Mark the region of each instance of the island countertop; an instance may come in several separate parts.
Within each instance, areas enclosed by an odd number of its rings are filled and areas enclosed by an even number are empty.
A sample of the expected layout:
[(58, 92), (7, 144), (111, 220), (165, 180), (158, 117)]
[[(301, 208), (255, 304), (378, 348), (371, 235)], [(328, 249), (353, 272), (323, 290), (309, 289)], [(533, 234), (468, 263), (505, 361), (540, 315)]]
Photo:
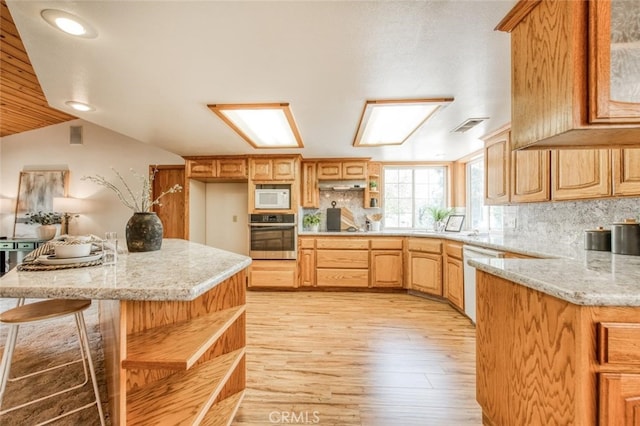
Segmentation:
[(0, 297), (17, 298), (21, 297), (32, 298), (101, 299), (124, 300), (186, 301), (195, 299), (226, 279), (251, 265), (251, 258), (208, 246), (180, 239), (164, 239), (160, 251), (119, 254), (117, 265), (111, 266), (98, 266), (46, 271), (19, 271), (15, 268), (0, 278)]

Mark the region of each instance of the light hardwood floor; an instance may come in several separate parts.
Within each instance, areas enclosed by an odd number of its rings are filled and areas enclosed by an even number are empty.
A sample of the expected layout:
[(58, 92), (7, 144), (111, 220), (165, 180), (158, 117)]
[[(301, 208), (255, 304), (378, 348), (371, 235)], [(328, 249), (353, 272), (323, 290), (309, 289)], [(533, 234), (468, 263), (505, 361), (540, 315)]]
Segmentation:
[(244, 400), (233, 425), (299, 424), (384, 426), (481, 425), (481, 411), (475, 399), (475, 329), (468, 319), (446, 304), (405, 294), (329, 292), (251, 292), (247, 293), (247, 388)]

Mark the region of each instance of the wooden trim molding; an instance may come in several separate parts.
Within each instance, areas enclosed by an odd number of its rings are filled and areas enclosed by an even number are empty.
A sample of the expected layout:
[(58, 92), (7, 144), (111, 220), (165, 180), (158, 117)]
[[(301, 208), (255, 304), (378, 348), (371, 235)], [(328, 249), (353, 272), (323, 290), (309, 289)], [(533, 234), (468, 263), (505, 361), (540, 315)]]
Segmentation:
[(511, 32), (538, 4), (542, 2), (542, 0), (520, 0), (500, 22), (495, 28), (496, 31)]

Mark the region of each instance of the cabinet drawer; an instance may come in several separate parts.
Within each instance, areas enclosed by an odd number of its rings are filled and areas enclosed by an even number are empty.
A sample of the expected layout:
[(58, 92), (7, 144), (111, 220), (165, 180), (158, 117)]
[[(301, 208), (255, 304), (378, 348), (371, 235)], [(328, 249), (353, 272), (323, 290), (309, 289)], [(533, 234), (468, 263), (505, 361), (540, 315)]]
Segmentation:
[(415, 238), (408, 241), (408, 250), (411, 251), (427, 252), (432, 253), (442, 253), (442, 244), (441, 240), (436, 239), (424, 238)]
[(316, 241), (316, 248), (319, 249), (368, 249), (369, 243), (369, 239), (351, 238), (338, 238), (334, 239), (322, 238), (318, 238)]
[(371, 240), (371, 249), (396, 250), (401, 250), (403, 245), (403, 240), (399, 238), (375, 238)]
[(640, 323), (598, 323), (598, 352), (600, 364), (640, 364)]
[(31, 250), (35, 249), (36, 242), (20, 242), (18, 243), (17, 244), (17, 248), (21, 250)]
[(12, 242), (0, 242), (0, 249), (13, 249), (13, 245), (14, 246)]
[(368, 275), (368, 270), (348, 269), (343, 269), (334, 268), (330, 269), (317, 269), (316, 284), (319, 287), (368, 287), (369, 278)]
[(368, 250), (316, 250), (316, 268), (332, 268), (367, 269), (369, 266), (369, 255)]
[(276, 261), (254, 261), (249, 269), (249, 287), (285, 287), (292, 288), (297, 287), (296, 273), (297, 269), (295, 261)]
[(462, 244), (454, 243), (447, 242), (445, 245), (445, 251), (447, 255), (448, 256), (453, 257), (458, 259), (462, 259), (463, 254), (462, 253), (463, 249), (463, 245)]
[(312, 238), (299, 238), (298, 243), (298, 247), (301, 248), (314, 248), (314, 241), (316, 241)]

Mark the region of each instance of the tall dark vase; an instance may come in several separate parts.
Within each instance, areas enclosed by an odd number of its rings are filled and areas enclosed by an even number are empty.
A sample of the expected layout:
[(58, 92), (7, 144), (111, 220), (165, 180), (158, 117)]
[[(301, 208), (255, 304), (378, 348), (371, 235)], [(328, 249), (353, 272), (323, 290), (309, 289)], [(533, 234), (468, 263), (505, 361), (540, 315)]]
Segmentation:
[(163, 226), (161, 221), (155, 212), (135, 212), (126, 224), (126, 237), (127, 247), (129, 252), (143, 252), (160, 250), (163, 236)]

